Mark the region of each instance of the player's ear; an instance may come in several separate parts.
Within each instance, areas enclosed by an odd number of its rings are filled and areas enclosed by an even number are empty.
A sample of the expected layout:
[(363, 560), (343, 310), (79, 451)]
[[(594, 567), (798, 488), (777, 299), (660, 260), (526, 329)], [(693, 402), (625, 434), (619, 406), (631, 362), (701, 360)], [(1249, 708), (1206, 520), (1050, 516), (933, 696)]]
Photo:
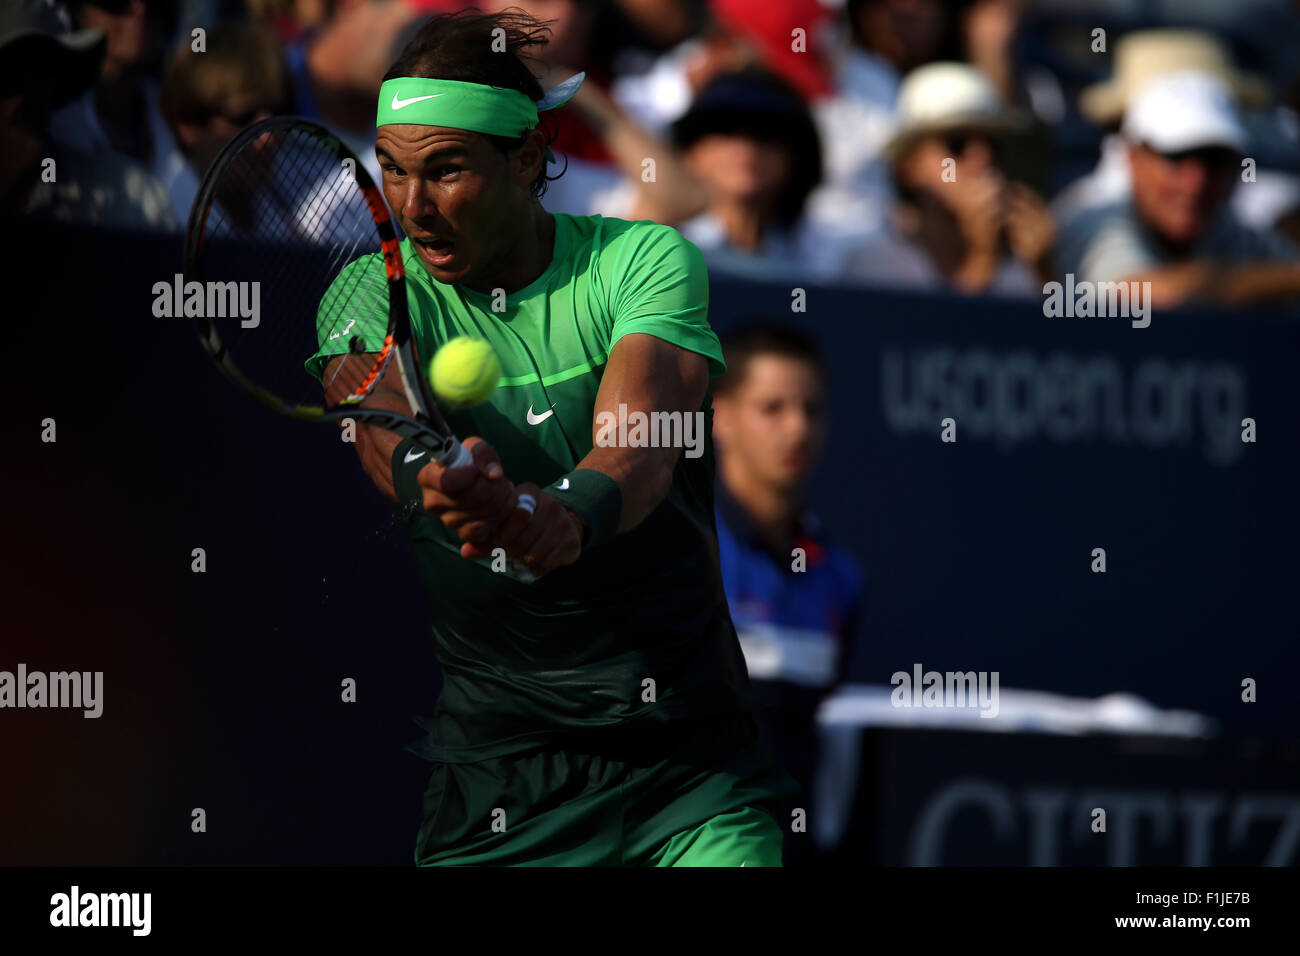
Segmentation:
[(527, 188), (545, 168), (547, 147), (545, 134), (539, 126), (529, 133), (524, 143), (516, 153), (514, 171), (517, 183)]

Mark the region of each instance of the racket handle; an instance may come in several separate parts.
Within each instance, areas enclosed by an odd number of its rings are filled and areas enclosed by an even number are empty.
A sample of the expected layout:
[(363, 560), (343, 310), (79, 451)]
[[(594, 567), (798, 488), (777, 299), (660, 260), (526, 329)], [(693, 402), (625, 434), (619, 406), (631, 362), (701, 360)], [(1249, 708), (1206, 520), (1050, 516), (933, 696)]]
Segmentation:
[(473, 463), (473, 455), (459, 440), (453, 439), (451, 445), (434, 456), (437, 463), (444, 468), (453, 468), (465, 466)]
[[(472, 453), (458, 440), (452, 439), (452, 445), (435, 458), (442, 467), (459, 467), (473, 463)], [(510, 577), (523, 583), (531, 583), (535, 581), (536, 577), (526, 564), (518, 559), (510, 558), (507, 562), (505, 573)], [(530, 514), (533, 509), (529, 507)]]

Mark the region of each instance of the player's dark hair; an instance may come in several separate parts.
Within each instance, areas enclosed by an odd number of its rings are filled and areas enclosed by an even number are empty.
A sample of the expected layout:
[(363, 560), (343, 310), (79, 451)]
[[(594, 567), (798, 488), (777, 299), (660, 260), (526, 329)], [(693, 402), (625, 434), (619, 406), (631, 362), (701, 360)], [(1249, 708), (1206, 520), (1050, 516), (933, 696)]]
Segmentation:
[[(543, 23), (518, 9), (489, 14), (468, 9), (453, 13), (437, 15), (424, 22), (405, 44), (401, 53), (385, 75), (384, 81), (400, 77), (420, 77), (481, 84), (522, 92), (535, 102), (545, 95), (538, 80), (526, 64), (549, 40), (549, 28)], [(524, 144), (528, 135), (514, 138), (481, 133), (504, 155)], [(533, 196), (539, 198), (545, 193), (546, 183), (563, 175), (548, 176), (544, 166), (530, 187)], [(542, 126), (548, 147), (555, 139), (555, 130), (543, 121)]]
[(828, 373), (824, 355), (812, 336), (800, 329), (778, 320), (760, 320), (745, 324), (721, 336), (720, 340), (727, 369), (726, 373), (713, 384), (714, 395), (725, 394), (737, 388), (746, 376), (748, 363), (758, 355), (777, 355), (804, 361), (813, 366), (824, 383)]

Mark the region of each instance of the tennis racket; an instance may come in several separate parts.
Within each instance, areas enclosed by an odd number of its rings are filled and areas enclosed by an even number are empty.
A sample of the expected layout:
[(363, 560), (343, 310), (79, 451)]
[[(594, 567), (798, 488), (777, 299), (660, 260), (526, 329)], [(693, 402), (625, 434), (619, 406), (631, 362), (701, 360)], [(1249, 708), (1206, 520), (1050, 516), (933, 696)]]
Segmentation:
[[(431, 392), (411, 329), (402, 256), (388, 209), (372, 179), (350, 148), (321, 125), (297, 117), (274, 117), (245, 128), (226, 145), (206, 172), (191, 210), (184, 246), (185, 314), (195, 317), (199, 339), (226, 378), (263, 405), (299, 421), (342, 423), (345, 419), (386, 429), (414, 442), (443, 467), (470, 464), (472, 456), (447, 424)], [(535, 578), (523, 563), (511, 558), (507, 574), (528, 582)], [(376, 394), (380, 381), (399, 382), (406, 401), (394, 401), (391, 386)], [(532, 512), (536, 500), (521, 494), (518, 505)]]

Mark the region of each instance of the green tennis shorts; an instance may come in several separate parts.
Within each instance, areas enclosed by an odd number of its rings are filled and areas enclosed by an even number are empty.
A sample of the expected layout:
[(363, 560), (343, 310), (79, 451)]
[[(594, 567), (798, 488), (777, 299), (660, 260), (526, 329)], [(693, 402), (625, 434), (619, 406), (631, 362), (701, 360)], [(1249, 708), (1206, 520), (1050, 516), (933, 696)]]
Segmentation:
[(679, 721), (636, 743), (623, 739), (615, 746), (593, 745), (591, 740), (467, 764), (435, 763), (424, 798), (424, 816), (414, 859), (421, 866), (471, 865), (610, 866), (781, 866), (784, 831), (781, 808), (800, 793), (797, 783), (778, 767), (760, 742), (751, 716), (734, 715), (710, 720)]

